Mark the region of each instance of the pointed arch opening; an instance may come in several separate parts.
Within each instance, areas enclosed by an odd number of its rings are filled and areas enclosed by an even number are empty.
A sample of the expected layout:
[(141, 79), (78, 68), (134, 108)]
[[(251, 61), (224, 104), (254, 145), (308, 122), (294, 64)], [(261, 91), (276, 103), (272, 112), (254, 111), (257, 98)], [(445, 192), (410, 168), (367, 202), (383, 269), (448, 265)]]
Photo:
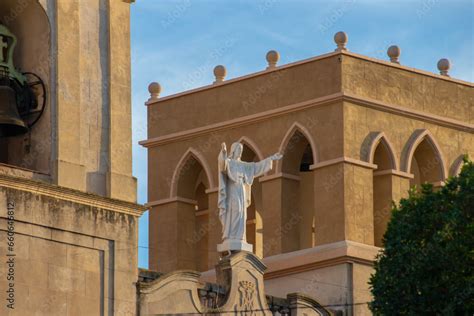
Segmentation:
[(182, 250), (182, 255), (188, 260), (183, 260), (186, 264), (186, 268), (193, 269), (199, 271), (205, 271), (209, 269), (209, 206), (209, 198), (206, 192), (211, 186), (212, 181), (207, 165), (201, 155), (193, 149), (189, 149), (179, 162), (173, 176), (171, 196), (183, 199), (187, 203), (182, 203), (177, 215), (178, 229), (178, 234), (183, 241), (184, 239), (184, 245), (180, 245)]
[(410, 180), (410, 185), (420, 187), (421, 184), (426, 183), (430, 183), (437, 187), (443, 184), (444, 180), (446, 179), (446, 175), (444, 159), (439, 146), (429, 131), (425, 130), (420, 130), (415, 132), (410, 141), (406, 152), (405, 161), (406, 171), (411, 173), (414, 177)]
[(459, 175), (461, 171), (463, 164), (463, 160), (466, 155), (465, 154), (461, 154), (463, 155), (458, 156), (452, 164), (450, 170), (450, 176), (454, 177)]
[(317, 161), (315, 146), (308, 131), (298, 123), (295, 123), (286, 135), (279, 150), (284, 154), (280, 164), (280, 171), (283, 177), (282, 194), (288, 201), (288, 205), (289, 209), (285, 211), (288, 217), (295, 216), (301, 219), (296, 227), (297, 231), (295, 234), (296, 242), (298, 249), (312, 248), (315, 244), (315, 235), (316, 231), (315, 222), (314, 178), (313, 172), (310, 167)]
[(385, 135), (382, 132), (374, 141), (371, 150), (371, 157), (370, 162), (376, 165), (377, 167), (373, 172), (373, 200), (374, 242), (375, 246), (381, 247), (383, 246), (382, 239), (386, 230), (387, 224), (390, 219), (393, 196), (393, 177), (390, 171), (397, 169), (396, 161), (392, 147)]
[(310, 166), (316, 162), (317, 158), (315, 145), (308, 131), (299, 123), (295, 123), (287, 132), (281, 145), (279, 151), (283, 154), (283, 158), (279, 164), (277, 170), (280, 172), (297, 175), (302, 171), (310, 171)]

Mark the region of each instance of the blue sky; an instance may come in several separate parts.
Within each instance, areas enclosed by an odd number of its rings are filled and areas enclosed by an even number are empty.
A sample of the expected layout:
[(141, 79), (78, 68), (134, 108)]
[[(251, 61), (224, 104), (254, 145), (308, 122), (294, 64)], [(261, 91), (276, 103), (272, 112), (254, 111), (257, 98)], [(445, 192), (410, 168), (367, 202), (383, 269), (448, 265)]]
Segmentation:
[[(329, 52), (335, 49), (333, 34), (341, 29), (349, 35), (348, 50), (387, 61), (386, 50), (392, 43), (401, 46), (400, 64), (437, 73), (436, 62), (443, 57), (450, 59), (452, 66), (451, 77), (474, 82), (474, 1), (452, 0), (389, 1), (349, 0), (342, 1), (276, 0), (175, 0), (137, 0), (131, 9), (132, 45), (132, 93), (134, 174), (138, 179), (138, 199), (141, 204), (147, 201), (147, 161), (146, 150), (138, 145), (138, 141), (146, 138), (146, 108), (143, 103), (149, 98), (147, 87), (151, 81), (159, 81), (163, 88), (162, 96), (213, 83), (213, 67), (221, 63), (227, 67), (227, 79), (262, 70), (266, 67), (265, 55), (268, 50), (274, 49), (280, 52), (280, 65)], [(140, 219), (139, 250), (139, 267), (148, 267), (148, 213)]]

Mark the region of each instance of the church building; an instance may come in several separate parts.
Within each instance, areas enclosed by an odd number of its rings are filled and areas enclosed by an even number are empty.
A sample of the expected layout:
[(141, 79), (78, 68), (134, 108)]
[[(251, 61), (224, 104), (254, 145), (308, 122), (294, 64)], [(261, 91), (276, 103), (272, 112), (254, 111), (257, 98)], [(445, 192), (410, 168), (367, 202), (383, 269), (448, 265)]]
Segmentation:
[(441, 59), (438, 63), (439, 75), (408, 67), (400, 63), (400, 48), (392, 45), (388, 50), (388, 61), (371, 58), (349, 51), (347, 34), (340, 32), (334, 36), (335, 51), (285, 65), (278, 65), (279, 55), (277, 51), (268, 51), (266, 69), (226, 81), (226, 68), (221, 65), (214, 67), (215, 81), (206, 86), (161, 98), (161, 85), (153, 82), (149, 87), (151, 97), (146, 103), (148, 110), (148, 139), (140, 143), (148, 149), (148, 188), (150, 268), (162, 272), (184, 269), (200, 270), (202, 280), (213, 281), (216, 275), (214, 267), (221, 257), (216, 247), (221, 241), (221, 225), (218, 218), (218, 156), (221, 142), (243, 144), (242, 161), (260, 161), (278, 151), (284, 156), (272, 170), (253, 182), (246, 226), (246, 238), (253, 246), (253, 252), (268, 268), (264, 275), (266, 294), (282, 297), (291, 292), (301, 292), (317, 299), (319, 303), (345, 315), (369, 315), (367, 303), (371, 300), (368, 282), (375, 257), (381, 248), (383, 235), (390, 217), (391, 203), (407, 196), (409, 188), (427, 182), (437, 187), (442, 186), (447, 178), (459, 172), (463, 155), (474, 156), (474, 103), (473, 84), (449, 77), (449, 60)]

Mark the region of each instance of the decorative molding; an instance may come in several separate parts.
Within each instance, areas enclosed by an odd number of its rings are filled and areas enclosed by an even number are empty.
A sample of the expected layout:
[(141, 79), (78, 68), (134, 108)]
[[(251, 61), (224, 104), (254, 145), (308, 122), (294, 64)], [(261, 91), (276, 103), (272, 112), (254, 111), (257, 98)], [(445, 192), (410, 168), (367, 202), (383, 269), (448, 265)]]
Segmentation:
[(47, 196), (61, 200), (90, 206), (140, 217), (146, 209), (143, 205), (109, 198), (68, 188), (45, 183), (28, 179), (9, 176), (0, 174), (0, 187), (4, 187), (29, 192), (35, 194)]
[(259, 177), (259, 182), (261, 183), (272, 180), (282, 178), (291, 180), (296, 181), (300, 181), (301, 179), (300, 177), (295, 175), (286, 173), (279, 172), (274, 174), (263, 176), (260, 179)]
[(324, 261), (308, 263), (308, 264), (301, 265), (286, 269), (272, 271), (268, 271), (264, 276), (265, 280), (271, 279), (308, 271), (319, 269), (346, 263), (357, 263), (368, 266), (373, 266), (373, 261), (359, 258), (352, 256), (341, 256), (341, 257), (329, 259)]
[(392, 169), (390, 169), (386, 170), (374, 171), (373, 174), (374, 177), (379, 176), (388, 175), (392, 175), (401, 177), (409, 179), (413, 179), (414, 177), (414, 175), (410, 173), (407, 173), (405, 172)]
[(310, 166), (310, 170), (313, 170), (333, 165), (341, 163), (347, 163), (370, 169), (376, 169), (377, 165), (363, 161), (348, 157), (343, 156), (345, 157), (341, 157), (333, 159), (320, 162), (316, 164), (314, 164)]
[(283, 115), (304, 109), (316, 106), (322, 106), (340, 101), (343, 94), (340, 92), (337, 93), (294, 104), (273, 109), (225, 121), (183, 131), (157, 137), (141, 141), (138, 143), (141, 145), (148, 148), (158, 146), (165, 144), (192, 138), (212, 132), (239, 127), (245, 125), (252, 124), (267, 120), (271, 118)]
[(249, 219), (251, 220), (247, 220), (246, 223), (248, 225), (252, 225), (257, 223), (257, 220), (255, 219)]
[(445, 182), (443, 181), (437, 181), (430, 184), (434, 185), (432, 186), (436, 188), (437, 188), (441, 187), (445, 185)]
[(239, 290), (240, 296), (239, 305), (238, 310), (246, 311), (250, 311), (249, 315), (257, 315), (255, 314), (257, 313), (253, 312), (254, 307), (254, 303), (256, 288), (256, 286), (254, 282), (243, 280), (244, 281), (239, 281), (238, 292)]
[(263, 261), (268, 267), (268, 269), (264, 276), (265, 279), (270, 279), (321, 268), (351, 262), (372, 266), (377, 254), (381, 249), (377, 247), (364, 244), (348, 240), (345, 240), (315, 247), (277, 255), (264, 258)]
[(52, 183), (52, 178), (50, 174), (40, 172), (17, 166), (1, 163), (0, 164), (0, 174), (8, 176), (16, 177), (34, 180), (43, 182), (48, 184)]
[(214, 193), (218, 192), (218, 187), (215, 187), (205, 190), (205, 193), (208, 194)]
[[(278, 71), (280, 71), (300, 65), (332, 57), (338, 55), (344, 55), (386, 66), (391, 68), (395, 68), (441, 80), (464, 85), (470, 87), (474, 87), (472, 83), (458, 79), (455, 79), (451, 77), (444, 76), (430, 72), (421, 70), (395, 63), (377, 59), (366, 56), (345, 50), (332, 52), (317, 56), (269, 69), (264, 70), (225, 81), (217, 85), (218, 87), (230, 84), (252, 78)], [(204, 86), (167, 96), (161, 98), (155, 101), (145, 103), (148, 107), (168, 100), (186, 95), (216, 88), (214, 84)]]
[(207, 215), (211, 212), (207, 209), (205, 210), (198, 211), (195, 213), (196, 217), (201, 216)]
[(252, 124), (271, 119), (272, 118), (314, 107), (319, 107), (338, 102), (345, 101), (370, 108), (435, 124), (454, 129), (470, 132), (474, 132), (474, 124), (464, 122), (424, 112), (382, 102), (377, 100), (346, 93), (339, 92), (330, 95), (266, 111), (204, 126), (148, 139), (139, 142), (143, 147), (150, 148), (166, 144), (189, 139), (204, 135), (210, 132), (240, 127), (240, 126)]
[(152, 207), (163, 205), (171, 203), (178, 202), (184, 203), (186, 204), (197, 205), (197, 201), (195, 200), (190, 199), (181, 197), (171, 197), (173, 198), (168, 198), (152, 201), (145, 204), (145, 208), (148, 209), (150, 209)]
[(322, 59), (329, 58), (339, 54), (336, 52), (333, 52), (325, 54), (319, 56), (313, 57), (295, 62), (270, 69), (266, 69), (258, 72), (235, 78), (227, 80), (223, 82), (218, 85), (212, 84), (178, 93), (171, 95), (163, 97), (153, 102), (149, 102), (145, 103), (147, 106), (151, 106), (167, 100), (195, 93), (202, 91), (209, 90), (214, 88), (219, 87), (255, 77), (268, 74), (274, 72), (282, 71), (295, 66), (300, 65)]

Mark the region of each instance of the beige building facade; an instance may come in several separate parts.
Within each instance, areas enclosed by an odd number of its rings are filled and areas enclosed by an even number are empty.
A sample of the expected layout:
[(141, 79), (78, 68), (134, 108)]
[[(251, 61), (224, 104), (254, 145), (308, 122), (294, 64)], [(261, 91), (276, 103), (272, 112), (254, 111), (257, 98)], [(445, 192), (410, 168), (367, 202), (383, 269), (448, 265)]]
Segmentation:
[(148, 109), (148, 139), (140, 143), (148, 149), (149, 176), (148, 185), (150, 268), (162, 272), (184, 269), (201, 270), (203, 280), (215, 280), (214, 265), (220, 260), (215, 246), (220, 243), (221, 231), (217, 207), (217, 156), (222, 142), (230, 143), (238, 141), (244, 144), (243, 161), (259, 161), (279, 150), (284, 156), (274, 169), (254, 182), (252, 189), (252, 204), (248, 210), (247, 239), (254, 247), (254, 252), (269, 267), (264, 276), (267, 294), (283, 297), (290, 292), (302, 292), (317, 298), (321, 304), (348, 314), (363, 315), (368, 314), (367, 302), (371, 299), (367, 282), (390, 215), (391, 203), (407, 195), (411, 186), (428, 182), (440, 187), (447, 178), (459, 172), (463, 155), (474, 156), (474, 84), (447, 76), (447, 66), (440, 62), (441, 75), (410, 68), (398, 63), (399, 50), (389, 49), (390, 61), (377, 60), (348, 51), (345, 47), (348, 37), (339, 32), (335, 37), (337, 47), (334, 52), (277, 67), (278, 53), (270, 51), (267, 57), (269, 66), (266, 70), (225, 81), (225, 67), (215, 67), (216, 82), (208, 86), (160, 98), (161, 86), (155, 83), (149, 86), (151, 96), (146, 105)]
[[(130, 38), (129, 19), (130, 1), (104, 0), (1, 0), (0, 5), (0, 23), (16, 36), (17, 42), (13, 57), (15, 67), (22, 71), (35, 73), (45, 84), (45, 89), (35, 91), (37, 100), (46, 100), (43, 114), (38, 122), (25, 134), (13, 137), (0, 137), (0, 264), (1, 315), (137, 315), (136, 283), (138, 279), (137, 259), (138, 219), (145, 209), (136, 203), (136, 179), (132, 176), (130, 74)], [(3, 45), (10, 46), (13, 40), (1, 38)], [(1, 103), (2, 111), (8, 105)], [(2, 76), (6, 73), (2, 67)]]

